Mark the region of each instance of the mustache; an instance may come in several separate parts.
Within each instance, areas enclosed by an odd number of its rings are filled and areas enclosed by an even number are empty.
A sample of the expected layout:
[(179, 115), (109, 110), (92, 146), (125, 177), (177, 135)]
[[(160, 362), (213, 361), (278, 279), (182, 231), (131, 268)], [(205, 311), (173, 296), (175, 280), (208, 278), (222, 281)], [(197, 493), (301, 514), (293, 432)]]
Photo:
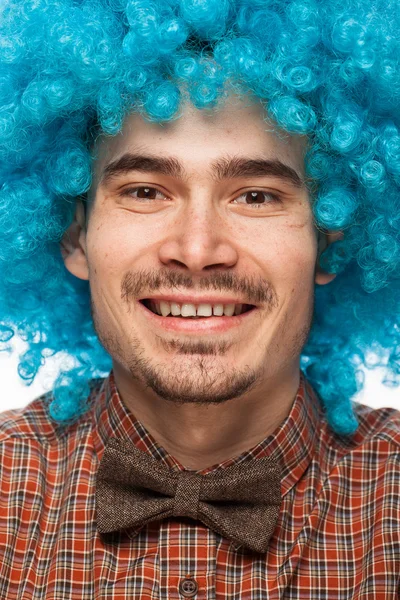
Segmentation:
[(179, 271), (168, 269), (162, 269), (156, 273), (152, 271), (142, 269), (135, 273), (131, 272), (126, 273), (121, 282), (121, 299), (129, 304), (145, 294), (149, 296), (153, 293), (161, 290), (165, 292), (177, 290), (181, 292), (186, 290), (227, 292), (239, 294), (247, 299), (246, 303), (258, 305), (263, 304), (271, 309), (278, 307), (278, 296), (271, 283), (260, 278), (257, 279), (246, 277), (240, 279), (232, 273), (224, 273), (216, 271), (207, 277), (195, 278)]

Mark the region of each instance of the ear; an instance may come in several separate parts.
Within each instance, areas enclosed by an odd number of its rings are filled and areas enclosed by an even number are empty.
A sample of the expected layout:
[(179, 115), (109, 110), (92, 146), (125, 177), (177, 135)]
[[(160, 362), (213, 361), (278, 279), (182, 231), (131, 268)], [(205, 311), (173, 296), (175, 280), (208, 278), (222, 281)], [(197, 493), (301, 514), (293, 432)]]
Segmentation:
[(324, 232), (318, 231), (318, 251), (316, 267), (315, 272), (315, 283), (319, 285), (325, 285), (331, 282), (336, 276), (336, 274), (328, 273), (321, 268), (320, 263), (320, 257), (324, 250), (332, 243), (337, 241), (343, 239), (344, 235), (342, 231), (334, 232)]
[(74, 219), (70, 226), (65, 232), (61, 241), (61, 251), (65, 266), (70, 273), (80, 279), (89, 280), (89, 271), (86, 254), (86, 241), (85, 214), (83, 204), (79, 199), (76, 205), (76, 209)]

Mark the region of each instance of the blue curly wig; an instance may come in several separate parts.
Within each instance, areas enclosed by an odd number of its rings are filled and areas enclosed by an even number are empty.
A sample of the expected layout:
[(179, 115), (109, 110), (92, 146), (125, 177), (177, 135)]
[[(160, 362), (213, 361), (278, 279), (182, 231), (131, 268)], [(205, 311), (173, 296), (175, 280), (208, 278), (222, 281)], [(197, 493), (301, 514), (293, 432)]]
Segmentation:
[(265, 105), (266, 117), (288, 132), (308, 136), (310, 149), (306, 161), (307, 174), (316, 186), (311, 200), (317, 226), (323, 230), (342, 230), (345, 238), (331, 245), (320, 258), (324, 269), (338, 275), (330, 285), (316, 287), (313, 326), (301, 359), (301, 368), (320, 396), (332, 429), (340, 435), (350, 435), (358, 429), (351, 398), (363, 387), (362, 367), (386, 367), (385, 385), (398, 385), (400, 377), (400, 111), (400, 12), (397, 0), (2, 0), (0, 24), (0, 339), (1, 349), (10, 351), (14, 334), (26, 341), (29, 349), (19, 359), (19, 376), (30, 384), (48, 357), (62, 352), (73, 358), (73, 367), (60, 369), (49, 410), (54, 421), (70, 423), (86, 410), (90, 378), (106, 375), (111, 366), (110, 356), (102, 349), (93, 327), (88, 284), (69, 275), (60, 254), (60, 240), (73, 219), (77, 197), (84, 197), (91, 184), (92, 160), (90, 150), (97, 134), (116, 135), (129, 111), (139, 111), (155, 122), (178, 118), (183, 89), (195, 107), (213, 109), (227, 88), (259, 98)]

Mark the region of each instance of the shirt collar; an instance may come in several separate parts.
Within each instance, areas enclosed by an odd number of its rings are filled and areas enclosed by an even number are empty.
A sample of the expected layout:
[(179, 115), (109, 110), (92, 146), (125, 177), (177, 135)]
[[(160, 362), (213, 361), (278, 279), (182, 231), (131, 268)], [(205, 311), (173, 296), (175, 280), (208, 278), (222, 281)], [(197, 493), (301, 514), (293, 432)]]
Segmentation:
[[(261, 458), (265, 456), (272, 456), (278, 460), (282, 469), (281, 491), (283, 496), (296, 484), (310, 463), (316, 451), (323, 418), (323, 410), (318, 398), (310, 385), (301, 373), (299, 388), (289, 414), (275, 431), (255, 446), (239, 455), (197, 472), (205, 474), (218, 469), (224, 469), (233, 464)], [(181, 464), (160, 445), (128, 409), (122, 401), (117, 389), (113, 372), (104, 380), (93, 401), (92, 408), (94, 445), (99, 461), (109, 438), (114, 437), (129, 440), (138, 448), (164, 463), (167, 467), (175, 471), (186, 470)]]

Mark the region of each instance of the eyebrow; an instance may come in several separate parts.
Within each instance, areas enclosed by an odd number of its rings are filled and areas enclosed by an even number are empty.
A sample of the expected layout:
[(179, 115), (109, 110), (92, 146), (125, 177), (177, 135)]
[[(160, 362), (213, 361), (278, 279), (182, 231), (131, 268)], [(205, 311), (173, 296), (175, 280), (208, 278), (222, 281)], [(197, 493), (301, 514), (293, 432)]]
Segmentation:
[(157, 157), (127, 153), (107, 165), (104, 170), (101, 179), (101, 183), (105, 185), (114, 178), (119, 175), (125, 174), (131, 171), (137, 171), (149, 173), (157, 173), (171, 176), (178, 179), (184, 179), (184, 171), (180, 162), (176, 159), (172, 157), (166, 158)]
[[(225, 157), (214, 161), (211, 165), (211, 170), (216, 181), (220, 181), (231, 178), (272, 176), (283, 180), (296, 187), (304, 187), (303, 178), (291, 167), (276, 159), (264, 159)], [(168, 158), (127, 153), (110, 163), (104, 168), (101, 179), (101, 184), (105, 185), (119, 175), (125, 174), (131, 171), (136, 171), (166, 175), (183, 180), (187, 177), (185, 170), (180, 161), (173, 157)]]
[(292, 168), (277, 159), (264, 159), (230, 158), (224, 158), (216, 160), (212, 165), (212, 169), (215, 174), (217, 180), (229, 179), (229, 178), (270, 176), (279, 178), (285, 180), (296, 187), (302, 187), (304, 184), (300, 175)]

